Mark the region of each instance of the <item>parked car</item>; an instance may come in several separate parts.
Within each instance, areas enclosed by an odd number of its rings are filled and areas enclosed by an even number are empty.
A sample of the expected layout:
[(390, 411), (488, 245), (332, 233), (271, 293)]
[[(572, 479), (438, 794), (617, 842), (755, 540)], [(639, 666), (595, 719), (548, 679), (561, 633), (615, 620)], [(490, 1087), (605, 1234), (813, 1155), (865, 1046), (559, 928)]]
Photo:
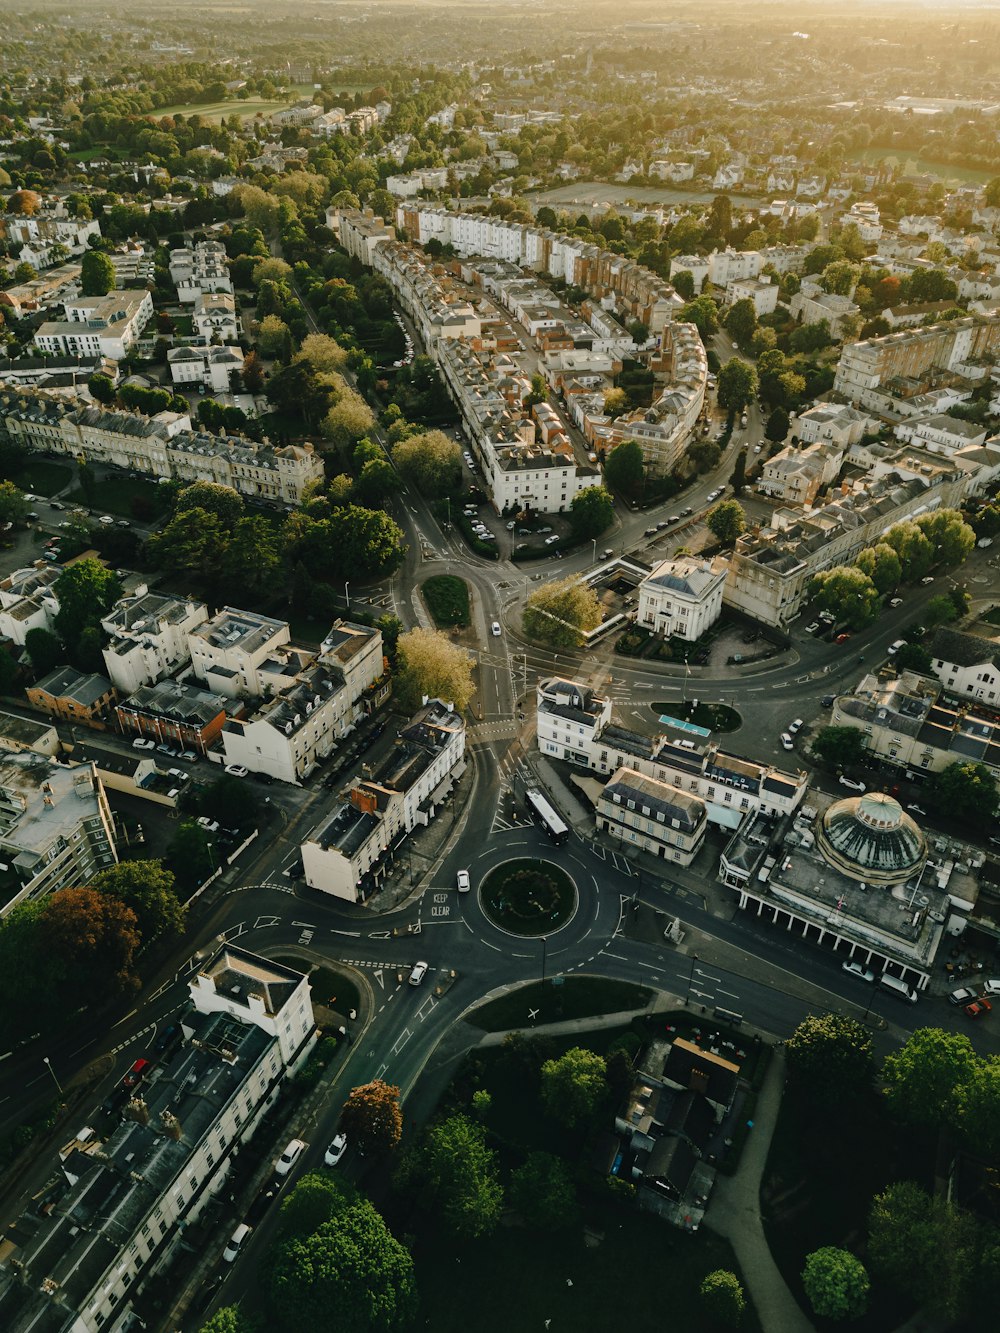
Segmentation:
[(496, 621), (492, 622), (491, 630), (493, 637), (498, 637), (502, 634), (500, 623)]
[(934, 576), (926, 576), (920, 580), (921, 584), (925, 586), (934, 583)]
[(222, 1258), (225, 1263), (234, 1263), (241, 1251), (243, 1246), (253, 1229), (250, 1225), (244, 1222), (235, 1229), (223, 1253)]
[(805, 632), (811, 635), (815, 635), (821, 628), (819, 621), (814, 621), (808, 625)]
[(428, 964), (424, 961), (418, 961), (412, 969), (409, 978), (409, 983), (412, 987), (421, 985), (428, 970)]
[(460, 893), (469, 892), (471, 888), (470, 875), (468, 869), (460, 869), (457, 873), (457, 888)]
[(174, 746), (164, 742), (160, 742), (155, 747), (157, 752), (172, 757), (177, 757), (178, 752)]
[(334, 1167), (339, 1163), (345, 1152), (347, 1145), (347, 1139), (346, 1135), (342, 1133), (338, 1133), (333, 1139), (325, 1151), (324, 1158), (324, 1163), (329, 1167)]
[(851, 636), (850, 632), (843, 632), (835, 637), (835, 643), (841, 644), (850, 640)]
[(98, 521), (102, 526), (115, 526), (115, 521), (113, 517), (109, 515), (101, 515)]
[(305, 1149), (306, 1145), (301, 1139), (293, 1138), (289, 1142), (276, 1163), (275, 1169), (278, 1176), (283, 1176), (289, 1173), (299, 1156)]
[(903, 599), (900, 597), (893, 597), (889, 603), (890, 607), (895, 608), (903, 604)]
[(867, 790), (866, 785), (862, 782), (854, 780), (842, 774), (838, 779), (840, 785), (857, 792), (864, 792)]
[(832, 708), (835, 701), (836, 696), (831, 694), (823, 696), (821, 700), (821, 706), (825, 708)]
[(656, 535), (656, 530), (655, 525), (654, 527), (650, 527), (644, 530), (644, 537), (651, 537)]
[(794, 744), (792, 736), (786, 732), (782, 732), (780, 736), (780, 741), (783, 748), (788, 751), (793, 750)]
[(967, 1016), (971, 1018), (977, 1018), (990, 1013), (992, 1009), (992, 1003), (987, 999), (981, 998), (963, 1007), (964, 1011)]
[(978, 994), (975, 989), (968, 987), (960, 987), (949, 994), (949, 1003), (957, 1006), (966, 1004), (977, 999)]
[(842, 963), (842, 967), (843, 971), (867, 982), (872, 983), (876, 980), (873, 972), (865, 967), (859, 962), (851, 960)]
[(238, 764), (230, 764), (225, 766), (225, 772), (230, 775), (241, 778), (247, 777), (249, 771), (246, 766)]
[(182, 1032), (180, 1026), (176, 1024), (171, 1024), (159, 1035), (153, 1048), (156, 1055), (163, 1055), (179, 1044), (182, 1038)]
[(1000, 978), (987, 979), (983, 984), (983, 994), (989, 996), (995, 996), (1000, 995)]
[(148, 1059), (140, 1058), (135, 1061), (122, 1080), (123, 1085), (128, 1088), (135, 1087), (145, 1076), (149, 1068), (151, 1063)]
[(905, 807), (907, 811), (926, 817), (927, 813), (922, 807), (915, 803), (908, 803)]
[(204, 816), (199, 816), (197, 822), (207, 833), (217, 833), (220, 827), (219, 823)]
[(132, 748), (138, 750), (154, 750), (156, 746), (153, 740), (141, 737), (137, 737), (132, 742)]
[(558, 535), (553, 535), (546, 538), (544, 543), (547, 547), (559, 541)]
[(804, 725), (802, 718), (796, 718), (788, 727), (788, 732), (793, 736), (797, 735)]
[(902, 648), (906, 645), (906, 640), (901, 638), (894, 641), (888, 648), (888, 656), (892, 657)]

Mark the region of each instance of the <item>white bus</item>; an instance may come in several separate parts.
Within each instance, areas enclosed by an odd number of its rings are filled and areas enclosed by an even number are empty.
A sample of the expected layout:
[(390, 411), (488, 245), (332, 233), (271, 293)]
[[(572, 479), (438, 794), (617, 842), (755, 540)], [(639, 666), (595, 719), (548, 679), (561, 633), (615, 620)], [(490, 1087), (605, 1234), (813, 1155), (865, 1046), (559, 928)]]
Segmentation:
[(526, 802), (529, 809), (537, 818), (553, 842), (559, 845), (569, 837), (569, 828), (556, 812), (539, 790), (531, 789), (526, 792)]

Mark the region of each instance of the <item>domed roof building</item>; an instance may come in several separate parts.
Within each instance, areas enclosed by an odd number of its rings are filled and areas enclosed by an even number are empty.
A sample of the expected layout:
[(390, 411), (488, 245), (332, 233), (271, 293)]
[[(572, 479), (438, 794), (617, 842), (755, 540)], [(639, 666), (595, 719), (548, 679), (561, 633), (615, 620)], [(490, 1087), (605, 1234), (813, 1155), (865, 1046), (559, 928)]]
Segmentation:
[(892, 887), (919, 873), (926, 859), (927, 849), (925, 837), (914, 821), (893, 797), (885, 793), (871, 792), (861, 796), (839, 800), (829, 806), (818, 823), (816, 833), (819, 850), (827, 862), (849, 878), (871, 886)]

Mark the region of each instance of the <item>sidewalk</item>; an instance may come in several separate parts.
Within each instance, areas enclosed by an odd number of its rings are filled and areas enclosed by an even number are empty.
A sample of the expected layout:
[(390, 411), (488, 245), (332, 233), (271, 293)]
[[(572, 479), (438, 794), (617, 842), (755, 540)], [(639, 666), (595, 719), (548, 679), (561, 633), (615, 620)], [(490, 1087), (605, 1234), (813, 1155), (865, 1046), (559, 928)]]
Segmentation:
[(779, 1109), (784, 1078), (784, 1053), (781, 1047), (775, 1049), (758, 1099), (752, 1131), (746, 1143), (738, 1169), (732, 1177), (718, 1176), (705, 1225), (730, 1241), (740, 1265), (745, 1283), (765, 1333), (814, 1333), (814, 1328), (795, 1301), (772, 1257), (762, 1226), (759, 1203), (761, 1181)]

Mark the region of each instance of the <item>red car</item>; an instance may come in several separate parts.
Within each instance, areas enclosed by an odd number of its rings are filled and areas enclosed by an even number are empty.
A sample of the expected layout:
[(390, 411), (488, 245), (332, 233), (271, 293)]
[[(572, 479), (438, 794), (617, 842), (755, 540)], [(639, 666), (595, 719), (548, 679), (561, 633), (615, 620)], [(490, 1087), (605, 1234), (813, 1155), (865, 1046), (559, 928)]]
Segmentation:
[(850, 633), (845, 632), (836, 636), (835, 642), (839, 644), (839, 643), (843, 643), (848, 641), (851, 637)]
[(122, 1080), (123, 1085), (128, 1088), (136, 1086), (144, 1077), (151, 1063), (148, 1059), (141, 1059), (136, 1060), (131, 1067)]
[(964, 1012), (971, 1018), (977, 1018), (984, 1014), (990, 1013), (992, 1008), (991, 1002), (984, 998), (980, 998), (964, 1007)]

